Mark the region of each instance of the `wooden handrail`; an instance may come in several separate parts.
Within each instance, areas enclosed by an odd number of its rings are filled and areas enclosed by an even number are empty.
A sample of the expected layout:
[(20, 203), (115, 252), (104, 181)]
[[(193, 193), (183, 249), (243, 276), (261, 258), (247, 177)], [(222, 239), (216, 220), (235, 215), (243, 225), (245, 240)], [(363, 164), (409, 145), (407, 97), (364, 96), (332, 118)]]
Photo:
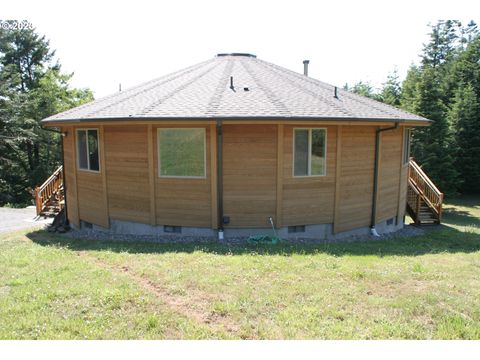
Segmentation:
[(63, 200), (63, 196), (60, 191), (63, 185), (63, 167), (59, 166), (55, 171), (41, 186), (35, 188), (35, 200), (37, 216), (41, 214), (54, 194), (59, 194), (59, 201)]
[(416, 162), (410, 157), (409, 164), (409, 182), (411, 183), (411, 187), (418, 190), (418, 194), (431, 209), (436, 213), (439, 222), (441, 221), (442, 209), (444, 194), (439, 191), (438, 189), (429, 178)]
[(410, 167), (411, 165), (415, 170), (425, 181), (438, 195), (442, 194), (435, 185), (421, 168), (414, 160), (413, 158), (410, 158), (409, 163)]

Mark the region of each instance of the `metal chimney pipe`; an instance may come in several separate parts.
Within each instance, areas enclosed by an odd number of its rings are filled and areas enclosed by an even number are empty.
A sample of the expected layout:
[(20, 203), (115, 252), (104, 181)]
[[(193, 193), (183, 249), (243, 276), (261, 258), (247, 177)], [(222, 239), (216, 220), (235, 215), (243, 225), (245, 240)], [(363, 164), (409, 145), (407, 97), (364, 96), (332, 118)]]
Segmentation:
[(304, 75), (307, 76), (308, 76), (308, 68), (309, 60), (305, 60), (303, 61), (304, 67)]

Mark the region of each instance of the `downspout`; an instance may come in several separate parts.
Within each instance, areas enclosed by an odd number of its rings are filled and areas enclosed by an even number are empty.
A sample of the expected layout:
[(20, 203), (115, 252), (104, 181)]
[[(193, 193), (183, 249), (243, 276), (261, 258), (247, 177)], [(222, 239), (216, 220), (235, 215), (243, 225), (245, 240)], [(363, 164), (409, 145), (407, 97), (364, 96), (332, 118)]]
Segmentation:
[(217, 138), (217, 198), (218, 227), (218, 240), (222, 241), (224, 239), (223, 216), (223, 159), (222, 152), (223, 144), (222, 121), (217, 119), (217, 130), (216, 134)]
[(373, 188), (372, 203), (371, 222), (370, 231), (372, 235), (376, 237), (381, 236), (377, 232), (375, 227), (376, 223), (377, 198), (378, 188), (378, 180), (379, 164), (380, 146), (381, 132), (398, 129), (399, 122), (395, 122), (394, 126), (386, 128), (380, 128), (376, 130), (375, 139), (375, 147), (374, 170), (374, 175)]
[(47, 131), (53, 132), (59, 134), (60, 134), (61, 142), (61, 147), (62, 169), (63, 185), (64, 189), (64, 201), (65, 205), (64, 207), (65, 221), (65, 225), (69, 225), (68, 213), (67, 200), (67, 193), (66, 180), (65, 171), (64, 150), (64, 142), (63, 138), (68, 134), (61, 131), (60, 131), (40, 126), (41, 129)]

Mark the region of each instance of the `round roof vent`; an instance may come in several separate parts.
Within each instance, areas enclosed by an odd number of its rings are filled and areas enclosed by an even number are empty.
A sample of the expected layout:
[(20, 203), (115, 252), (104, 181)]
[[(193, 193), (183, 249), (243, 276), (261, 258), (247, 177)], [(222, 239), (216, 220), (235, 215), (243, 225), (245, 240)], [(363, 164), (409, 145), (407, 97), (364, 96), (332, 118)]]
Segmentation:
[(238, 56), (249, 57), (256, 58), (256, 55), (247, 53), (220, 53), (216, 55), (217, 57), (230, 56)]

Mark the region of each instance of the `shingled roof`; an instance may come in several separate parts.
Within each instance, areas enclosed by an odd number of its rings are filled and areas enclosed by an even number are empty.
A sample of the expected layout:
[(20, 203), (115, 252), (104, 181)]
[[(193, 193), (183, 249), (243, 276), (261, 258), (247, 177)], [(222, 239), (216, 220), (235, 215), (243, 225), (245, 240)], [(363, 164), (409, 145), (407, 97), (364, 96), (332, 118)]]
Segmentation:
[(341, 89), (337, 89), (337, 97), (334, 97), (335, 87), (306, 76), (262, 60), (248, 54), (220, 54), (212, 59), (162, 77), (52, 116), (43, 120), (44, 123), (71, 121), (153, 119), (304, 119), (399, 121), (430, 121), (424, 118), (362, 96), (357, 95)]

